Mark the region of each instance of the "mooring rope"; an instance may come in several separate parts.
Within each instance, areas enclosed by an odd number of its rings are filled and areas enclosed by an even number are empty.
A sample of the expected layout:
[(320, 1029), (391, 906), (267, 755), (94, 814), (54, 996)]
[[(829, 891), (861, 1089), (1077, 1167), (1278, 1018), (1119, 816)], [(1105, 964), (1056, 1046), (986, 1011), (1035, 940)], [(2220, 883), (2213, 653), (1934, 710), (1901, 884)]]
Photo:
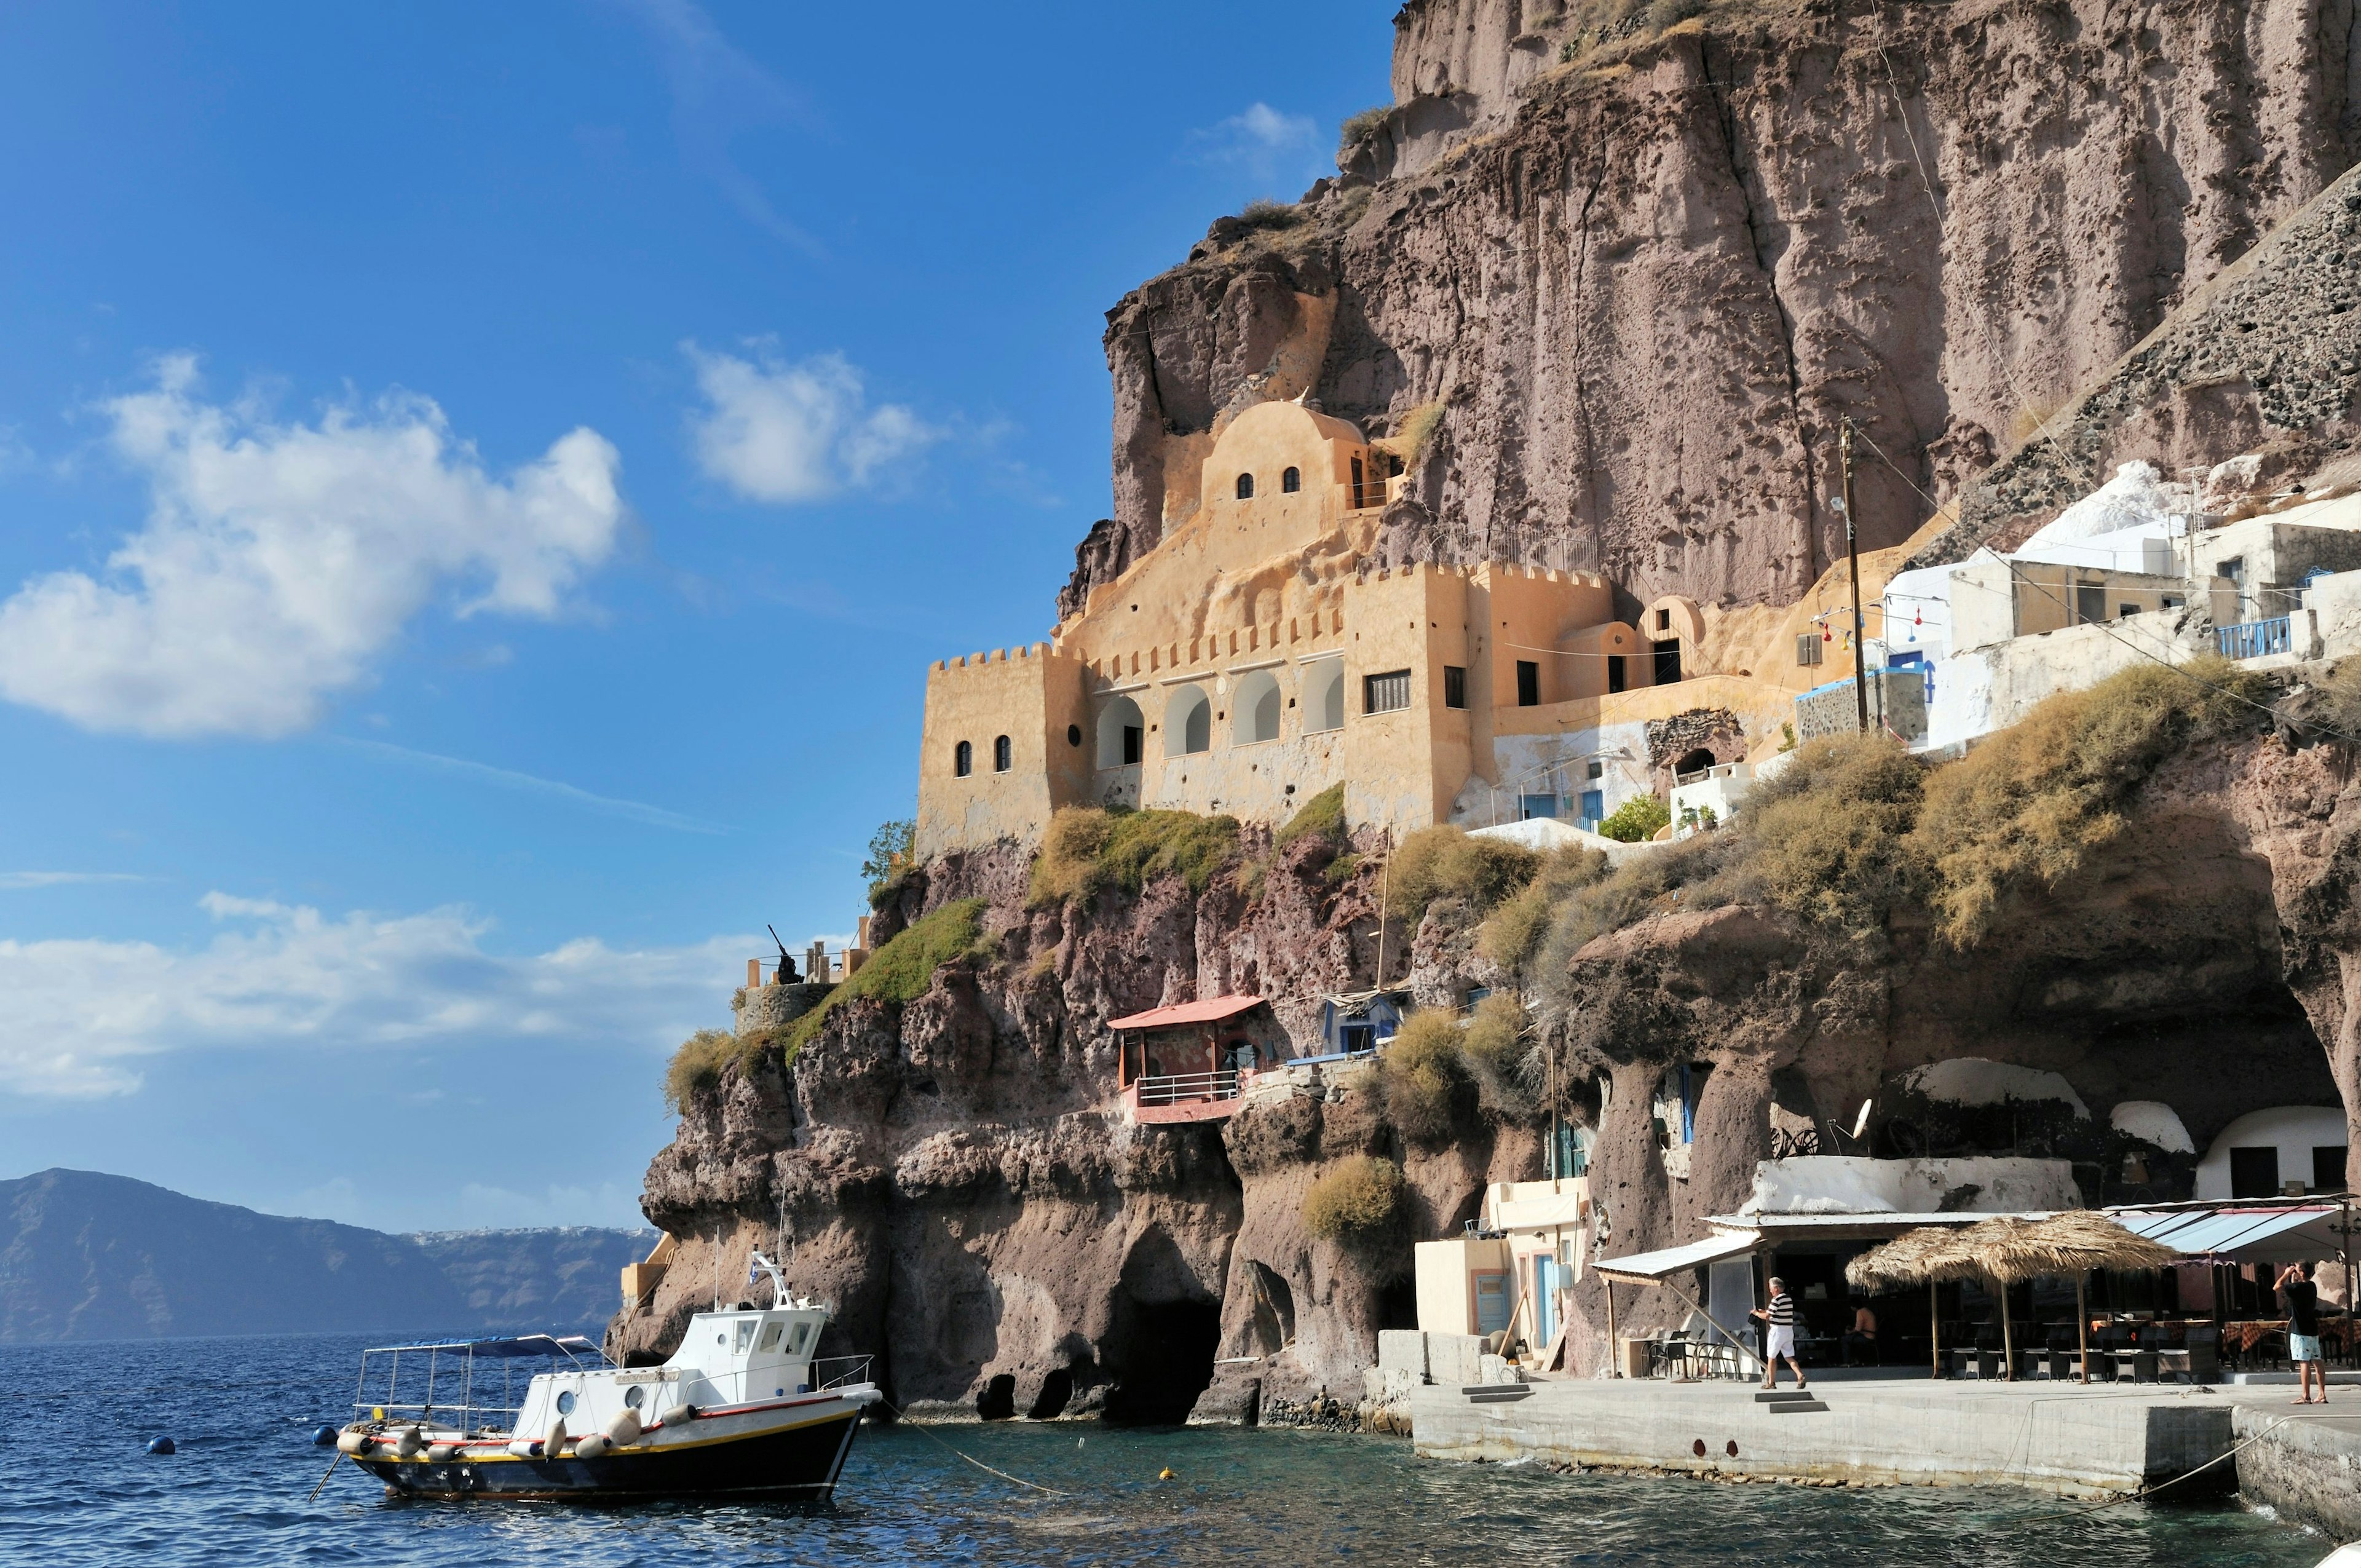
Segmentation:
[(2026, 1525), (2059, 1519), (2083, 1518), (2124, 1504), (2145, 1500), (2168, 1488), (2193, 1477), (2235, 1456), (2239, 1452), (2268, 1437), (2295, 1420), (2322, 1418), (2279, 1415), (2270, 1418), (2268, 1425), (2221, 1453), (2181, 1475), (2149, 1486), (2081, 1508), (2067, 1510), (2011, 1521), (2015, 1524)]
[(881, 1394), (878, 1401), (913, 1429), (951, 1453), (981, 1470), (1011, 1483), (1036, 1490), (1051, 1497), (1068, 1497), (1073, 1495), (1018, 1477), (987, 1464), (942, 1440), (928, 1429), (926, 1424), (915, 1421)]

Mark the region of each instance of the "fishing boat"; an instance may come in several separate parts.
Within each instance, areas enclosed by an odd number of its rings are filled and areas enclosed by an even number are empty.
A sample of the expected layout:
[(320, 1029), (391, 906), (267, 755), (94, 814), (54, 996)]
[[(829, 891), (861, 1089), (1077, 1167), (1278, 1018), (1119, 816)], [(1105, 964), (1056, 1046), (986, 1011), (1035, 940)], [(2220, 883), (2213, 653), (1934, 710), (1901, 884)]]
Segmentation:
[[(549, 1335), (378, 1347), (364, 1351), (353, 1420), (336, 1437), (338, 1453), (384, 1483), (390, 1496), (602, 1501), (662, 1497), (780, 1497), (823, 1500), (832, 1495), (863, 1411), (881, 1398), (865, 1356), (818, 1360), (813, 1354), (831, 1314), (824, 1304), (791, 1296), (781, 1270), (757, 1253), (752, 1275), (769, 1275), (774, 1304), (763, 1310), (746, 1302), (695, 1314), (678, 1350), (661, 1366), (616, 1367), (588, 1339)], [(519, 1398), (511, 1395), (518, 1366), (539, 1362)]]

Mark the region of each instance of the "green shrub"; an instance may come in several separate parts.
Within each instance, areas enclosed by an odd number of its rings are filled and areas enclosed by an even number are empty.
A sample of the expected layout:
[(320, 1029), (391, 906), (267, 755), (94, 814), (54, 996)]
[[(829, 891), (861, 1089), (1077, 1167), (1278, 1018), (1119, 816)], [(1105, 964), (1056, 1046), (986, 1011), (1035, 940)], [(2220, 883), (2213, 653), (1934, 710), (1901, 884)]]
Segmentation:
[(1390, 1160), (1368, 1156), (1356, 1156), (1339, 1161), (1313, 1182), (1302, 1203), (1302, 1218), (1307, 1230), (1317, 1238), (1346, 1242), (1365, 1242), (1385, 1238), (1400, 1230), (1406, 1188), (1400, 1168)]
[(1093, 807), (1068, 807), (1055, 812), (1031, 872), (1030, 898), (1036, 906), (1088, 900), (1110, 886), (1137, 896), (1148, 882), (1161, 874), (1180, 874), (1194, 892), (1202, 893), (1222, 869), (1237, 858), (1238, 823), (1235, 817), (1167, 810), (1108, 810)]
[(2136, 665), (2085, 691), (2049, 697), (2024, 719), (1929, 778), (1911, 848), (1931, 866), (1936, 886), (1933, 903), (1945, 938), (1962, 948), (1981, 938), (2009, 891), (2032, 883), (2052, 887), (2081, 868), (2091, 850), (2115, 838), (2124, 825), (2118, 807), (2165, 759), (2197, 738), (2254, 728), (2265, 718), (2254, 706), (2268, 688), (2262, 679), (2216, 657), (2194, 661), (2179, 671), (2154, 664)]
[(898, 818), (881, 825), (872, 836), (861, 872), (873, 892), (879, 885), (897, 877), (914, 863), (915, 820)]
[(676, 1049), (666, 1068), (663, 1084), (664, 1102), (674, 1114), (686, 1114), (693, 1099), (718, 1087), (727, 1068), (733, 1062), (748, 1069), (768, 1040), (759, 1036), (742, 1039), (727, 1030), (708, 1028), (697, 1030)]
[(1817, 740), (1800, 749), (1784, 772), (1750, 793), (1741, 818), (1749, 854), (1741, 874), (1752, 884), (1742, 890), (1799, 916), (1858, 931), (1881, 926), (1893, 906), (1920, 878), (1905, 838), (1918, 815), (1926, 770), (1890, 737), (1875, 732)]
[(1357, 872), (1363, 862), (1363, 857), (1356, 852), (1348, 851), (1337, 856), (1329, 862), (1323, 874), (1324, 881), (1333, 885), (1345, 882)]
[(1387, 875), (1385, 894), (1386, 914), (1415, 926), (1433, 901), (1445, 898), (1462, 899), (1479, 914), (1487, 913), (1528, 883), (1539, 870), (1543, 857), (1506, 839), (1475, 837), (1455, 826), (1439, 825), (1408, 833), (1395, 847)]
[(1467, 1076), (1461, 1054), (1461, 1028), (1451, 1014), (1422, 1010), (1406, 1017), (1379, 1058), (1380, 1087), (1388, 1118), (1402, 1135), (1417, 1143), (1433, 1144), (1446, 1138), (1455, 1124)]
[(1387, 104), (1371, 106), (1347, 117), (1341, 123), (1339, 134), (1339, 151), (1347, 151), (1377, 131), (1385, 123), (1391, 112), (1392, 104)]
[(1505, 993), (1495, 993), (1483, 998), (1466, 1025), (1459, 1043), (1461, 1057), (1477, 1089), (1480, 1106), (1494, 1115), (1517, 1115), (1530, 1111), (1533, 1105), (1524, 1069), (1531, 1047), (1525, 1037), (1525, 1011), (1514, 998)]
[(1344, 809), (1345, 785), (1341, 783), (1307, 799), (1273, 837), (1274, 848), (1284, 850), (1301, 839), (1316, 835), (1342, 848), (1347, 838)]
[(926, 993), (938, 969), (959, 959), (984, 957), (992, 951), (992, 941), (982, 932), (983, 898), (950, 902), (924, 916), (877, 949), (851, 977), (830, 991), (820, 1003), (794, 1023), (786, 1038), (785, 1060), (791, 1064), (804, 1045), (818, 1033), (827, 1016), (844, 1000), (858, 997), (881, 999), (906, 1005)]
[(1499, 905), (1485, 921), (1478, 933), (1477, 952), (1490, 962), (1521, 978), (1526, 975), (1539, 954), (1555, 912), (1572, 893), (1603, 880), (1610, 867), (1604, 851), (1577, 847), (1555, 851), (1547, 857), (1530, 883)]
[(1598, 831), (1602, 836), (1625, 842), (1643, 842), (1653, 839), (1656, 832), (1670, 824), (1670, 807), (1664, 800), (1653, 795), (1631, 796), (1599, 824)]

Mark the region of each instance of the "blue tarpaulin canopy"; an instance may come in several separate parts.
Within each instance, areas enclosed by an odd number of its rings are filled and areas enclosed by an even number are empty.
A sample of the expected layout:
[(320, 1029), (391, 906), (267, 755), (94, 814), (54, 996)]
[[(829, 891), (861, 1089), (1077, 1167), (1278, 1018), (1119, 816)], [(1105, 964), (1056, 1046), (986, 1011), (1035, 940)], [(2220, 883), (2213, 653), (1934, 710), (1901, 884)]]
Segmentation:
[(2315, 1259), (2337, 1255), (2342, 1248), (2341, 1205), (2242, 1206), (2234, 1203), (2165, 1211), (2116, 1210), (2111, 1216), (2136, 1234), (2191, 1256), (2228, 1263), (2265, 1263)]

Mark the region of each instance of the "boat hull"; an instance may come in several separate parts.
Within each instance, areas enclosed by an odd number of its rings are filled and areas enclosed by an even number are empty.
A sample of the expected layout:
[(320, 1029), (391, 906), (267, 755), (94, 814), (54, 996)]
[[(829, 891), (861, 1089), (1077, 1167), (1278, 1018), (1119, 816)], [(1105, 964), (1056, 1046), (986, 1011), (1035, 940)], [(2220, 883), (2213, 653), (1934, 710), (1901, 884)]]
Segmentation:
[(748, 1430), (724, 1431), (622, 1449), (592, 1459), (522, 1457), (497, 1451), (472, 1452), (445, 1463), (380, 1456), (356, 1457), (353, 1462), (383, 1482), (393, 1496), (454, 1499), (614, 1501), (687, 1497), (781, 1497), (824, 1501), (834, 1489), (862, 1414), (861, 1406), (831, 1400), (834, 1409)]

